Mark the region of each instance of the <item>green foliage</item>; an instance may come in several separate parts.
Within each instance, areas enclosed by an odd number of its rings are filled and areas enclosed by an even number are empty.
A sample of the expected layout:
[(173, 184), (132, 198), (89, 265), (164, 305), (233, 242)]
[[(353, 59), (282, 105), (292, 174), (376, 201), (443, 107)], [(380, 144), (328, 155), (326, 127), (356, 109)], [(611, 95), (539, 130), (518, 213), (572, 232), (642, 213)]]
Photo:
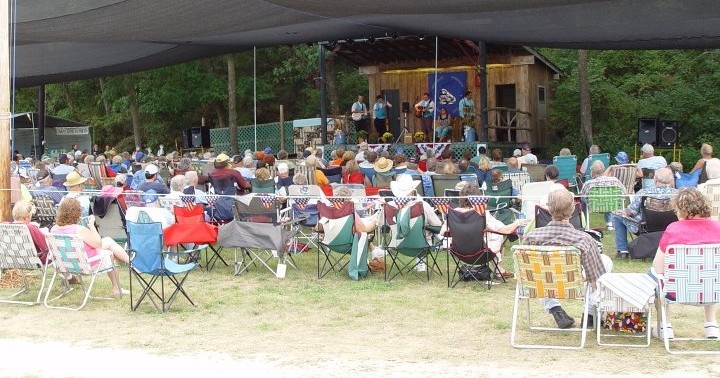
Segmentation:
[[(716, 50), (665, 50), (661, 51), (590, 51), (588, 72), (590, 81), (594, 143), (599, 145), (603, 151), (614, 153), (620, 150), (626, 151), (632, 156), (637, 137), (637, 118), (656, 117), (667, 120), (676, 120), (680, 122), (680, 144), (682, 148), (682, 162), (685, 167), (692, 166), (699, 155), (697, 151), (701, 143), (707, 142), (720, 147), (716, 130), (720, 120), (720, 108), (714, 105), (720, 103), (720, 53)], [(586, 152), (580, 134), (580, 116), (577, 69), (577, 52), (573, 50), (542, 49), (542, 53), (563, 70), (563, 78), (555, 83), (552, 107), (549, 113), (549, 125), (559, 138), (552, 139), (558, 142), (546, 147), (548, 156), (553, 154), (563, 147), (568, 147), (579, 156), (584, 156)]]

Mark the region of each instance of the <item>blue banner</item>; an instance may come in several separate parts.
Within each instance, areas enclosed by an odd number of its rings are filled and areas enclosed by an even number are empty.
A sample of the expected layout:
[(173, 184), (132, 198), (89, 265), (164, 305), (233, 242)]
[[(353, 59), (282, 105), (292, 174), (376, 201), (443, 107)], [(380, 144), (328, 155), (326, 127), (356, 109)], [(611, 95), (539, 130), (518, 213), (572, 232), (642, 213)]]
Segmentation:
[(452, 117), (459, 117), (458, 103), (463, 97), (466, 90), (467, 76), (467, 72), (464, 71), (460, 72), (451, 72), (437, 73), (437, 93), (435, 90), (435, 73), (428, 74), (428, 86), (431, 98), (436, 94), (437, 98), (434, 99), (436, 106), (436, 111), (438, 115), (441, 108), (445, 108)]

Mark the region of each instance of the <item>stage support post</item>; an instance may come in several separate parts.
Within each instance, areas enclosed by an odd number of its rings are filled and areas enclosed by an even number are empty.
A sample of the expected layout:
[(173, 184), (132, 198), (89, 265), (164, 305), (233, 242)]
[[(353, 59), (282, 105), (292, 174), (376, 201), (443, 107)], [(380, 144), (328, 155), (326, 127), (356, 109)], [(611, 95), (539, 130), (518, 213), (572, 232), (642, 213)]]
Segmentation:
[(320, 89), (320, 108), (321, 128), (320, 132), (321, 140), (321, 145), (326, 145), (328, 140), (327, 135), (327, 123), (326, 84), (325, 55), (324, 44), (318, 43), (319, 53)]
[(10, 15), (9, 1), (0, 1), (0, 25), (4, 25), (0, 30), (0, 172), (6, 172), (0, 175), (0, 220), (5, 221), (10, 221), (10, 179), (9, 175), (10, 169), (11, 143), (10, 128), (11, 122), (10, 103), (10, 36), (9, 34), (11, 22)]
[(488, 142), (488, 127), (489, 123), (488, 118), (488, 98), (487, 75), (487, 48), (486, 43), (481, 41), (479, 44), (479, 66), (480, 88), (479, 87), (481, 116), (480, 115), (481, 125), (479, 142)]

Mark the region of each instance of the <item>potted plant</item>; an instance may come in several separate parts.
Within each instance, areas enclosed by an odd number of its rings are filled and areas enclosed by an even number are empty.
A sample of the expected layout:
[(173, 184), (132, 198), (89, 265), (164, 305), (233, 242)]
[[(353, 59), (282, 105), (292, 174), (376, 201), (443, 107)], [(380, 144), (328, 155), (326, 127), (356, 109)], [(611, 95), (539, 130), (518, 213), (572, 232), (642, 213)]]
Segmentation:
[(380, 141), (383, 143), (391, 143), (394, 141), (394, 137), (392, 133), (389, 132), (384, 132), (380, 138)]
[(357, 132), (356, 133), (357, 143), (361, 143), (368, 140), (368, 134), (365, 130), (361, 130)]
[(413, 141), (416, 143), (421, 143), (425, 141), (425, 137), (426, 137), (425, 133), (421, 131), (418, 131), (413, 134)]

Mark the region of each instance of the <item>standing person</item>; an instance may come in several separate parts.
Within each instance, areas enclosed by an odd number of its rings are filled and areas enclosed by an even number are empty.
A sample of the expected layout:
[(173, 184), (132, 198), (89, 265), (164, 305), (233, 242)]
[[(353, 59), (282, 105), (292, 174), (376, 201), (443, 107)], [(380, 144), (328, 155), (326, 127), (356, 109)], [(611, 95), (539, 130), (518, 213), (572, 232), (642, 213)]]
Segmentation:
[(92, 150), (91, 149), (91, 153), (93, 156), (97, 156), (102, 153), (101, 152), (99, 149), (99, 146), (96, 144), (94, 144)]
[(367, 106), (364, 103), (364, 98), (361, 94), (358, 98), (357, 102), (353, 103), (351, 110), (351, 117), (355, 124), (356, 132), (362, 131), (368, 132), (368, 122), (367, 118), (368, 110)]
[(384, 99), (382, 95), (376, 96), (376, 101), (373, 107), (374, 125), (376, 131), (386, 130), (387, 114), (387, 108), (391, 108), (393, 104), (391, 104)]
[(163, 156), (165, 155), (164, 148), (163, 144), (160, 144), (158, 149), (157, 152), (156, 156), (159, 157)]
[(474, 102), (472, 98), (472, 94), (470, 91), (466, 91), (463, 98), (458, 102), (458, 108), (459, 114), (462, 120), (462, 126), (468, 126), (473, 127), (473, 125), (476, 113), (475, 112), (475, 106)]
[(422, 130), (425, 134), (426, 141), (431, 140), (433, 133), (432, 126), (433, 128), (434, 101), (431, 100), (428, 92), (424, 92), (422, 96), (422, 100), (415, 104), (415, 113), (416, 117), (420, 118)]

